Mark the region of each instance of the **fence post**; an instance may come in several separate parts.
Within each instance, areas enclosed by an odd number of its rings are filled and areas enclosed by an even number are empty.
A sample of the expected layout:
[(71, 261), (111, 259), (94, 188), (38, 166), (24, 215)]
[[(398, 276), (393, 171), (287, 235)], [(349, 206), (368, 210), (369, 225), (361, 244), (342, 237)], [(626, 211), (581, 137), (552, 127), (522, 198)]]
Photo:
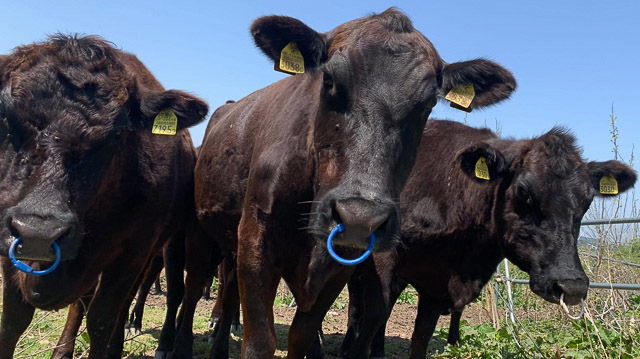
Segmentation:
[(492, 322), (496, 330), (501, 329), (497, 306), (498, 302), (498, 292), (497, 294), (498, 286), (495, 281), (488, 286), (489, 292), (489, 298), (487, 298), (488, 309), (490, 313)]
[(505, 281), (507, 289), (509, 317), (513, 324), (515, 324), (514, 311), (513, 304), (513, 300), (511, 284), (511, 280), (510, 276), (508, 260), (505, 258), (503, 262), (504, 263), (505, 275)]

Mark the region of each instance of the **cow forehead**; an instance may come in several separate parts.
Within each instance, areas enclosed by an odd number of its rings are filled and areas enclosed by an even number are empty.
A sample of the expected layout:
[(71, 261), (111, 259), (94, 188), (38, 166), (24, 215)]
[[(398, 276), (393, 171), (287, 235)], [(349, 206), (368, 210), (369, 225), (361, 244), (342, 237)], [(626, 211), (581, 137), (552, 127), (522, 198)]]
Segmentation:
[(79, 37), (75, 36), (55, 35), (50, 37), (48, 41), (18, 47), (6, 58), (0, 73), (0, 79), (3, 86), (8, 87), (11, 100), (17, 104), (30, 100), (35, 101), (48, 98), (55, 94), (59, 96), (66, 94), (70, 97), (82, 98), (82, 94), (106, 97), (115, 97), (123, 104), (126, 100), (126, 88), (132, 82), (132, 78), (128, 75), (122, 59), (122, 52), (116, 49), (108, 42), (96, 36)]
[(65, 122), (75, 122), (77, 126), (89, 127), (111, 125), (120, 114), (127, 99), (127, 89), (121, 84), (114, 83), (111, 79), (107, 79), (108, 74), (96, 75), (91, 78), (85, 76), (81, 79), (69, 79), (70, 74), (78, 70), (73, 66), (69, 66), (64, 69), (45, 63), (24, 72), (15, 72), (11, 75), (9, 85), (0, 94), (0, 101), (2, 101), (3, 112), (17, 121), (28, 123), (39, 129), (43, 129), (56, 123)]
[(526, 185), (529, 190), (537, 194), (537, 198), (544, 202), (560, 202), (570, 205), (567, 201), (581, 203), (573, 203), (573, 205), (581, 205), (582, 202), (591, 200), (591, 190), (592, 186), (591, 181), (586, 164), (577, 149), (575, 151), (559, 154), (540, 153), (539, 151), (532, 151), (528, 153), (528, 157), (525, 161), (525, 167), (523, 173), (518, 177), (518, 182)]
[(350, 21), (339, 26), (327, 34), (328, 44), (328, 52), (329, 58), (338, 51), (354, 47), (367, 48), (382, 48), (391, 54), (401, 52), (427, 52), (437, 54), (432, 44), (418, 31), (414, 29), (410, 19), (405, 14), (392, 8), (382, 13)]
[(89, 139), (101, 133), (98, 137), (103, 137), (108, 131), (116, 126), (116, 122), (122, 115), (122, 108), (115, 106), (98, 106), (94, 103), (78, 101), (69, 96), (52, 96), (51, 98), (34, 101), (28, 101), (21, 103), (12, 103), (8, 111), (8, 120), (16, 126), (33, 135), (40, 132), (59, 137), (66, 137), (77, 134), (84, 138)]

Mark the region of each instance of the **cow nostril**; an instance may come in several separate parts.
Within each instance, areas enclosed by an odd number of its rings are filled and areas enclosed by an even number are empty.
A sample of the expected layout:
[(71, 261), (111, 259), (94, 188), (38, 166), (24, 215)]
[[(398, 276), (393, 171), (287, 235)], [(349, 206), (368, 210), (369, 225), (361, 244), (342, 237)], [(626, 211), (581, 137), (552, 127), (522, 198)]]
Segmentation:
[(11, 220), (8, 220), (7, 226), (12, 237), (17, 238), (21, 236), (19, 232), (16, 228), (13, 223), (13, 220), (9, 219)]
[(580, 279), (567, 279), (565, 280), (560, 280), (556, 283), (556, 287), (560, 290), (560, 294), (564, 294), (564, 301), (569, 305), (575, 305), (580, 303), (580, 300), (585, 298), (588, 290), (588, 282), (584, 280)]

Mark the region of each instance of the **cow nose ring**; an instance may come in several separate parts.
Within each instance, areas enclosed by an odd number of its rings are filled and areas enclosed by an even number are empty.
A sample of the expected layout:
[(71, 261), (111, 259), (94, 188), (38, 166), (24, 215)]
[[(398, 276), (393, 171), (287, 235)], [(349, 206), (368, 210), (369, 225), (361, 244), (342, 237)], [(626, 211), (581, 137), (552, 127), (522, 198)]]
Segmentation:
[(15, 256), (15, 251), (18, 245), (22, 243), (22, 239), (19, 237), (13, 241), (9, 249), (9, 255), (10, 259), (13, 264), (17, 269), (26, 273), (30, 275), (38, 276), (42, 276), (50, 273), (56, 269), (59, 265), (61, 260), (61, 253), (59, 247), (56, 242), (52, 242), (52, 247), (55, 253), (55, 259), (53, 264), (49, 268), (42, 270), (35, 270), (30, 266), (17, 259)]
[(374, 233), (371, 233), (369, 245), (367, 249), (360, 257), (353, 259), (345, 259), (339, 256), (334, 250), (332, 246), (333, 239), (336, 234), (345, 230), (344, 224), (340, 223), (329, 233), (327, 242), (327, 246), (329, 253), (333, 258), (333, 259), (342, 264), (351, 266), (356, 265), (362, 262), (367, 258), (368, 258), (372, 251), (375, 243), (375, 238)]
[(575, 316), (570, 313), (568, 308), (563, 299), (564, 297), (564, 293), (561, 293), (560, 298), (560, 304), (569, 318), (574, 320), (578, 320), (582, 318), (583, 315), (585, 310), (584, 299), (581, 299), (581, 308), (580, 313), (576, 316)]

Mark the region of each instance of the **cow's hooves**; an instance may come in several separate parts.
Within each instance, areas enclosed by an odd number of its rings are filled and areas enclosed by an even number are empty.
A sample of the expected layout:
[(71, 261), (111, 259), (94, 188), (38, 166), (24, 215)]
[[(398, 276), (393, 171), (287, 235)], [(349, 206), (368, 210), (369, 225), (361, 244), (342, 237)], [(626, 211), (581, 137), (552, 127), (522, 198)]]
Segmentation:
[(217, 322), (218, 321), (214, 318), (210, 318), (208, 321), (207, 328), (209, 329), (213, 329), (215, 325)]
[(321, 330), (319, 331), (318, 332), (318, 340), (320, 341), (320, 345), (323, 346), (326, 344), (326, 339), (323, 332)]
[(232, 324), (231, 329), (232, 332), (242, 332), (243, 330), (243, 325), (241, 324)]
[(166, 359), (167, 357), (167, 352), (163, 351), (156, 351), (155, 354), (154, 359)]
[(129, 338), (132, 337), (138, 336), (142, 334), (142, 332), (140, 328), (130, 327), (125, 329), (125, 337)]

